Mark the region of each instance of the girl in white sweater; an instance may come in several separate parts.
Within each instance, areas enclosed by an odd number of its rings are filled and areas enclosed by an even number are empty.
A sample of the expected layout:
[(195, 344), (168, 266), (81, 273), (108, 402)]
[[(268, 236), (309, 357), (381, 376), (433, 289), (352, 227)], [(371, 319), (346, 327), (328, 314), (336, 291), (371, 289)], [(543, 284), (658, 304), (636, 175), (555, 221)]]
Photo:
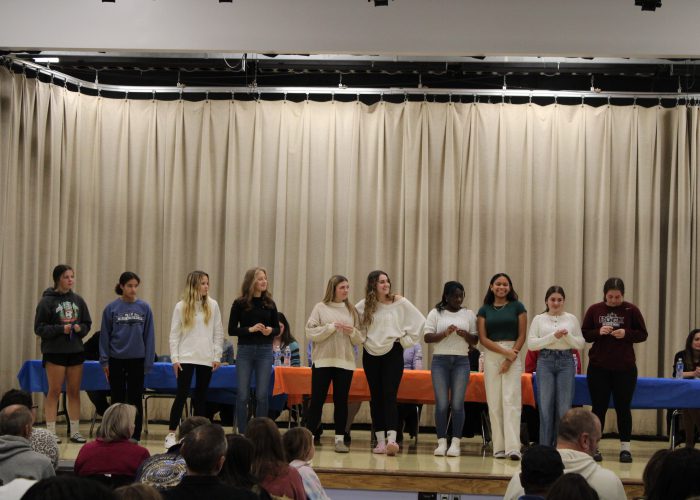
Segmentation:
[(173, 314), (169, 339), (170, 352), (178, 387), (176, 397), (171, 408), (169, 424), (169, 432), (165, 439), (166, 450), (176, 443), (175, 433), (189, 392), (193, 374), (196, 372), (196, 385), (192, 400), (195, 416), (206, 416), (206, 394), (213, 371), (219, 368), (223, 347), (223, 328), (220, 310), (217, 302), (208, 296), (209, 282), (209, 275), (202, 271), (193, 271), (187, 276), (186, 285), (182, 300), (176, 304)]
[(353, 345), (360, 345), (364, 340), (364, 336), (358, 329), (359, 317), (355, 308), (348, 299), (349, 285), (347, 277), (336, 275), (329, 279), (323, 301), (315, 305), (306, 324), (306, 335), (312, 346), (312, 391), (307, 426), (312, 432), (317, 429), (321, 419), (322, 408), (327, 396), (330, 382), (333, 382), (334, 421), (335, 429), (335, 452), (345, 453), (349, 451), (343, 440), (348, 414), (348, 396), (355, 367), (355, 361)]
[(365, 299), (359, 302), (356, 307), (362, 318), (361, 324), (366, 333), (363, 356), (363, 364), (371, 395), (371, 414), (378, 445), (373, 449), (373, 453), (394, 456), (400, 450), (396, 439), (398, 423), (397, 402), (397, 395), (404, 368), (403, 349), (417, 343), (426, 319), (419, 310), (405, 298), (391, 292), (391, 284), (388, 276), (385, 272), (377, 270), (368, 274)]

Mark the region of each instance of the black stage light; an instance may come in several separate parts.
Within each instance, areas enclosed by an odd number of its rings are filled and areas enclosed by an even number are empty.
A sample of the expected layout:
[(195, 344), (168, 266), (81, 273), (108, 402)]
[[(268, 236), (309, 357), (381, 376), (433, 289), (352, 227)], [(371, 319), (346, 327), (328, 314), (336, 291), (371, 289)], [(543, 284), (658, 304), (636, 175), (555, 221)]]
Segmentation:
[(389, 0), (368, 0), (368, 2), (374, 1), (374, 3), (375, 7), (386, 6), (388, 6)]
[(635, 0), (635, 6), (640, 6), (642, 11), (654, 11), (662, 6), (661, 0)]

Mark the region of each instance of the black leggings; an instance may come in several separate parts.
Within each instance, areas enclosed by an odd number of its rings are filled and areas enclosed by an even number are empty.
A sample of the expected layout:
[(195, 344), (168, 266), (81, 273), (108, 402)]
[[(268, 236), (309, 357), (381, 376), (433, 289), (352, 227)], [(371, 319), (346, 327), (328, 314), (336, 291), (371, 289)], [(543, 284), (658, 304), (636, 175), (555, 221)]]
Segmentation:
[(127, 403), (136, 407), (137, 411), (134, 434), (133, 438), (140, 441), (142, 428), (142, 398), (144, 390), (144, 358), (128, 359), (123, 359), (109, 358), (109, 380), (111, 388), (111, 403)]
[(404, 370), (403, 349), (399, 343), (395, 343), (389, 353), (379, 356), (374, 356), (363, 350), (363, 365), (370, 391), (371, 399), (370, 408), (373, 426), (375, 432), (398, 430), (397, 394)]
[(170, 430), (176, 429), (179, 423), (186, 400), (189, 394), (193, 374), (196, 372), (196, 385), (192, 397), (193, 414), (196, 416), (207, 416), (206, 399), (206, 394), (212, 374), (212, 367), (208, 366), (191, 364), (181, 364), (181, 370), (178, 375), (177, 380), (177, 394), (172, 406), (170, 414), (169, 427)]
[(616, 371), (590, 366), (587, 372), (587, 381), (592, 404), (592, 411), (599, 418), (602, 431), (605, 426), (605, 418), (611, 394), (612, 394), (617, 418), (618, 431), (620, 436), (620, 441), (627, 442), (631, 441), (632, 426), (631, 403), (637, 380), (637, 370), (636, 365), (633, 369), (622, 371)]
[(312, 388), (311, 401), (308, 411), (306, 426), (312, 433), (316, 432), (321, 420), (322, 411), (328, 392), (330, 383), (333, 382), (334, 426), (336, 435), (344, 435), (348, 414), (348, 396), (354, 371), (335, 367), (325, 367), (319, 368), (312, 366), (311, 384)]

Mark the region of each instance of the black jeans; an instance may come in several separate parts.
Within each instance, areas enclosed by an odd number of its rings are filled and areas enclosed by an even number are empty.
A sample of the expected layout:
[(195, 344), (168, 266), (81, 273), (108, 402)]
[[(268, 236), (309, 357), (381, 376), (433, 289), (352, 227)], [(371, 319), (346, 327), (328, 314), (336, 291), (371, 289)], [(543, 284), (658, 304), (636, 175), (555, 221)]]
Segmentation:
[(120, 359), (109, 357), (109, 379), (111, 390), (111, 404), (118, 403), (127, 403), (136, 407), (137, 413), (133, 438), (140, 441), (143, 421), (142, 399), (144, 390), (144, 358)]
[(375, 432), (398, 430), (397, 394), (404, 370), (403, 348), (397, 341), (388, 353), (380, 356), (374, 356), (363, 350), (363, 364), (370, 391), (371, 401), (370, 408), (373, 426)]
[(206, 395), (212, 374), (212, 367), (208, 366), (192, 364), (181, 364), (181, 370), (178, 375), (177, 380), (177, 394), (172, 406), (170, 414), (169, 427), (170, 430), (176, 429), (179, 423), (186, 400), (189, 394), (193, 374), (196, 372), (196, 383), (192, 398), (193, 414), (196, 416), (207, 416)]
[(592, 404), (592, 411), (599, 419), (603, 430), (605, 426), (605, 418), (611, 394), (612, 394), (617, 418), (618, 430), (621, 441), (626, 442), (631, 441), (632, 426), (631, 403), (637, 380), (637, 370), (636, 365), (633, 369), (622, 371), (616, 371), (590, 366), (587, 372), (587, 381)]
[(319, 368), (312, 366), (311, 384), (312, 388), (311, 401), (306, 419), (306, 426), (312, 433), (316, 432), (321, 420), (323, 405), (326, 399), (331, 381), (333, 384), (334, 422), (335, 435), (344, 435), (348, 413), (348, 396), (354, 371), (335, 367), (327, 367)]

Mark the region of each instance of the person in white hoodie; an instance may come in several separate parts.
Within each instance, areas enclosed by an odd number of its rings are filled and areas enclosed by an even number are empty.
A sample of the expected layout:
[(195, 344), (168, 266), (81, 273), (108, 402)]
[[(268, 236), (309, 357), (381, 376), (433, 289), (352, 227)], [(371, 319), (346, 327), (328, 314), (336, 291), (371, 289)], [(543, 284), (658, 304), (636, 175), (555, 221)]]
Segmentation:
[(307, 428), (314, 432), (320, 424), (323, 405), (326, 399), (331, 381), (333, 385), (334, 418), (335, 432), (335, 452), (346, 453), (350, 450), (344, 442), (344, 435), (348, 418), (348, 397), (355, 367), (354, 346), (361, 344), (365, 338), (358, 328), (359, 318), (355, 308), (348, 299), (349, 285), (347, 278), (340, 275), (334, 275), (329, 279), (323, 301), (315, 305), (307, 321), (306, 328), (306, 335), (312, 347), (312, 353), (311, 400), (306, 421)]
[[(627, 498), (622, 482), (615, 473), (598, 465), (593, 459), (593, 455), (596, 451), (602, 435), (600, 421), (590, 410), (579, 408), (573, 408), (566, 413), (559, 423), (557, 446), (557, 450), (561, 455), (564, 466), (564, 473), (577, 473), (584, 477), (590, 486), (596, 490), (601, 500), (623, 500)], [(520, 480), (520, 469), (513, 475), (503, 500), (516, 500), (525, 493)]]
[(176, 432), (189, 391), (193, 376), (196, 371), (196, 385), (192, 398), (195, 416), (206, 416), (206, 394), (213, 371), (219, 368), (223, 347), (223, 328), (220, 310), (217, 302), (208, 296), (209, 284), (209, 275), (202, 271), (193, 271), (187, 276), (186, 285), (182, 300), (176, 304), (173, 314), (169, 339), (171, 357), (178, 387), (176, 397), (171, 408), (168, 434), (165, 439), (165, 448), (168, 449), (177, 443)]
[(397, 395), (404, 368), (403, 349), (411, 346), (417, 342), (426, 319), (419, 310), (405, 298), (391, 292), (391, 283), (387, 273), (377, 270), (368, 274), (365, 298), (357, 304), (356, 308), (361, 315), (361, 325), (366, 334), (363, 356), (363, 365), (370, 391), (371, 401), (370, 410), (377, 443), (372, 453), (393, 456), (400, 450), (396, 440), (398, 424)]

